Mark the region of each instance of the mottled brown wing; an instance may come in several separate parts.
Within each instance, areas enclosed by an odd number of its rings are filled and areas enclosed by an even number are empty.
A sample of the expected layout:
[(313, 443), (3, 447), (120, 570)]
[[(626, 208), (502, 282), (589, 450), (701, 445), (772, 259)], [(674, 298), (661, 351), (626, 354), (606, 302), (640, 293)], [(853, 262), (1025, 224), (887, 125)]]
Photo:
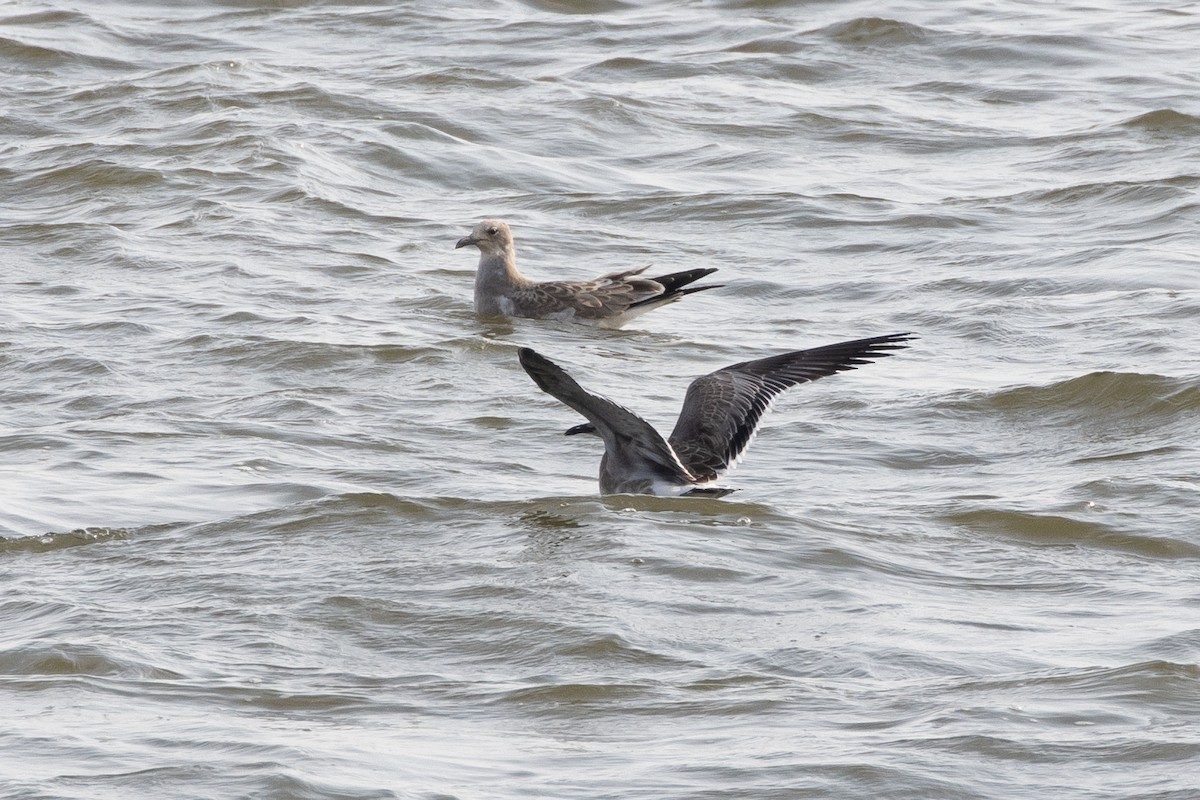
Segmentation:
[(520, 306), (537, 310), (537, 316), (546, 316), (571, 310), (579, 317), (585, 319), (602, 319), (618, 316), (626, 311), (633, 304), (662, 294), (664, 290), (662, 285), (652, 280), (633, 277), (646, 268), (608, 274), (594, 281), (554, 281), (534, 283), (522, 289), (519, 295)]
[(680, 415), (668, 441), (685, 467), (700, 481), (714, 480), (734, 465), (744, 453), (760, 420), (777, 396), (790, 387), (855, 368), (907, 346), (912, 334), (894, 334), (835, 344), (732, 365), (696, 379), (688, 388)]

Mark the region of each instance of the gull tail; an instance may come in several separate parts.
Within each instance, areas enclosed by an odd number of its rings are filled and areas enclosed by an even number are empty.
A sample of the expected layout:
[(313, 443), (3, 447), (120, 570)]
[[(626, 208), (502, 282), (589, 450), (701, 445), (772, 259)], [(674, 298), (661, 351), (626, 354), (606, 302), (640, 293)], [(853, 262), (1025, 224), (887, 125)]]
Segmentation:
[(664, 287), (664, 293), (630, 305), (630, 309), (639, 308), (645, 310), (676, 301), (686, 295), (693, 293), (715, 288), (721, 288), (724, 284), (719, 284), (700, 286), (688, 286), (696, 281), (717, 271), (717, 268), (697, 268), (656, 277), (652, 279)]
[(706, 497), (715, 499), (723, 497), (736, 491), (736, 489), (716, 487), (696, 487), (685, 492), (680, 496), (689, 497)]

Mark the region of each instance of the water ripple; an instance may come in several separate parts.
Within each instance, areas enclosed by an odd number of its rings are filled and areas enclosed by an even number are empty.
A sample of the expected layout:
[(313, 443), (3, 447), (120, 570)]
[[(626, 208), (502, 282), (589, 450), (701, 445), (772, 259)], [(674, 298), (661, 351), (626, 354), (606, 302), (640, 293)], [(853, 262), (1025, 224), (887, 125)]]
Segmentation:
[[(0, 561), (5, 726), (0, 794), (24, 797), (276, 796), (382, 798), (567, 797), (1188, 797), (1197, 740), (1189, 712), (1197, 657), (1197, 384), (1196, 195), (1195, 20), (1185, 10), (1014, 4), (890, 8), (732, 0), (660, 8), (623, 0), (371, 5), (297, 2), (9, 8), (0, 13), (0, 226), (8, 279), (0, 296)], [(597, 444), (561, 436), (576, 415), (533, 386), (515, 356), (526, 345), (562, 360), (579, 379), (669, 430), (690, 379), (747, 358), (896, 330), (914, 330), (921, 340), (898, 357), (786, 393), (723, 500), (596, 496)], [(609, 332), (554, 322), (477, 320), (470, 303), (476, 256), (453, 243), (488, 214), (513, 222), (522, 268), (534, 278), (581, 278), (649, 263), (664, 271), (712, 265), (724, 285)]]

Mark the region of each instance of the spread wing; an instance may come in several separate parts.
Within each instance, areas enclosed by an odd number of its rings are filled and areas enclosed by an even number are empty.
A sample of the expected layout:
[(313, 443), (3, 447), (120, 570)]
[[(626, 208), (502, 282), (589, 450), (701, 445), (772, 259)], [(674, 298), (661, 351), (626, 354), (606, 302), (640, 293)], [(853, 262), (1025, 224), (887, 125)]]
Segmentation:
[(685, 467), (700, 481), (713, 481), (738, 462), (749, 444), (761, 418), (779, 394), (793, 386), (852, 369), (906, 347), (912, 334), (894, 334), (841, 343), (735, 364), (696, 379), (688, 388), (680, 415), (668, 441)]
[(629, 410), (605, 398), (591, 393), (584, 389), (560, 367), (530, 348), (521, 348), (518, 353), (521, 365), (539, 387), (582, 415), (593, 425), (603, 440), (608, 453), (621, 463), (646, 469), (651, 473), (676, 482), (689, 482), (691, 478), (670, 446), (650, 424)]

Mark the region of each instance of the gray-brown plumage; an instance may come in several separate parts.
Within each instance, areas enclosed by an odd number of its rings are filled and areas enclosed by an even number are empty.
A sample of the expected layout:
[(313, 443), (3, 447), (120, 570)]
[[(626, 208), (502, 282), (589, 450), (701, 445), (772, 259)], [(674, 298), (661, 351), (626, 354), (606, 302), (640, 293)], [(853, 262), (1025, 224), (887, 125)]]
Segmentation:
[(481, 253), (477, 270), (474, 297), (476, 312), (482, 314), (567, 320), (616, 329), (642, 313), (676, 301), (688, 294), (718, 287), (717, 285), (689, 286), (693, 282), (717, 270), (713, 268), (700, 268), (665, 275), (652, 279), (639, 277), (646, 267), (605, 274), (591, 281), (558, 281), (536, 282), (527, 279), (517, 270), (514, 240), (509, 226), (500, 220), (484, 219), (469, 235), (457, 241), (456, 248), (475, 245)]
[(690, 384), (674, 430), (666, 441), (650, 424), (629, 410), (580, 387), (563, 369), (529, 348), (519, 350), (520, 363), (540, 388), (583, 415), (589, 422), (569, 429), (567, 435), (587, 433), (599, 436), (605, 443), (599, 478), (601, 494), (635, 493), (666, 496), (691, 495), (722, 496), (732, 491), (712, 485), (741, 459), (762, 417), (779, 394), (793, 386), (852, 369), (907, 347), (913, 335), (905, 333), (844, 342), (731, 365), (696, 379)]

